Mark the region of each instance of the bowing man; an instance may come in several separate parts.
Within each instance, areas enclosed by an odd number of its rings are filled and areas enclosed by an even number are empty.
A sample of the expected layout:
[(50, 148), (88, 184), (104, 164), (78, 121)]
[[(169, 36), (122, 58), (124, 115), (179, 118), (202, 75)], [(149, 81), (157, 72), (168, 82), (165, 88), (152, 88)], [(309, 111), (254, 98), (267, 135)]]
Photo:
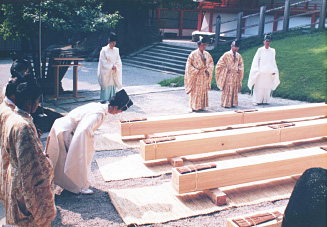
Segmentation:
[(50, 131), (45, 152), (49, 155), (54, 167), (54, 183), (62, 188), (74, 193), (90, 194), (94, 193), (90, 188), (90, 171), (92, 159), (95, 152), (94, 143), (94, 133), (101, 125), (104, 121), (107, 113), (115, 115), (128, 109), (133, 103), (123, 88), (115, 96), (111, 97), (109, 104), (91, 103), (78, 107), (69, 112), (67, 116), (57, 119), (54, 123)]

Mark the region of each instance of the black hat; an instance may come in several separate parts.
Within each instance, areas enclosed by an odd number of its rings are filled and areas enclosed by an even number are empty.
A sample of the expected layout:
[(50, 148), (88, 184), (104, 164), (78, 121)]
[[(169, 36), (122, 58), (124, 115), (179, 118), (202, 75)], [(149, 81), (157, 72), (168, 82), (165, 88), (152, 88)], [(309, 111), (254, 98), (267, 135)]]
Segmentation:
[(240, 47), (240, 40), (236, 39), (232, 42), (232, 44), (231, 45), (236, 47)]
[(206, 36), (202, 37), (204, 36), (199, 36), (199, 41), (196, 43), (199, 45), (201, 45), (201, 43), (206, 43), (204, 44), (208, 43), (208, 37)]
[(117, 37), (115, 33), (114, 32), (110, 32), (110, 33), (108, 41), (111, 42), (117, 41)]
[(264, 40), (271, 40), (271, 35), (269, 33), (264, 36)]
[(111, 99), (109, 101), (109, 106), (118, 106), (118, 110), (126, 111), (129, 107), (133, 105), (133, 103), (131, 99), (129, 97), (124, 89), (123, 89), (119, 91), (118, 91), (115, 96), (111, 97)]

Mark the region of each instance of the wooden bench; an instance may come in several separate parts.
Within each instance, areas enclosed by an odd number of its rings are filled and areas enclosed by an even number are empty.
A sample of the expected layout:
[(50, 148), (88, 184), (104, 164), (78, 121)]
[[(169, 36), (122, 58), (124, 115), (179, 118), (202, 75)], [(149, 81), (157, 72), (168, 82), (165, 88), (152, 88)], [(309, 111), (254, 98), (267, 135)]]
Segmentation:
[(260, 122), (274, 121), (293, 118), (300, 118), (318, 116), (327, 116), (327, 105), (324, 103), (319, 103), (317, 104), (310, 104), (290, 106), (277, 107), (257, 109), (251, 112), (243, 111), (239, 111), (237, 112), (233, 111), (214, 113), (203, 113), (189, 114), (161, 117), (157, 117), (136, 121), (131, 121), (127, 120), (121, 123), (121, 136), (132, 136), (141, 135), (146, 137), (150, 134), (177, 131), (217, 127), (241, 124), (246, 124)]
[(158, 159), (163, 159), (189, 155), (213, 152), (218, 151), (248, 147), (259, 146), (276, 143), (313, 138), (318, 137), (323, 137), (327, 135), (327, 118), (298, 122), (289, 127), (282, 126), (280, 129), (278, 124), (276, 129), (266, 126), (261, 126), (249, 128), (212, 132), (179, 136), (166, 141), (159, 142), (147, 143), (145, 139), (140, 141), (140, 153), (142, 158), (146, 161)]
[[(77, 63), (80, 61), (84, 60), (84, 58), (65, 57), (63, 58), (54, 58), (54, 62), (55, 61), (58, 63), (51, 66), (56, 68), (56, 74), (54, 77), (54, 98), (57, 99), (59, 98), (59, 68), (62, 67), (66, 67), (73, 66), (73, 97), (79, 97), (77, 96), (77, 92), (78, 72), (78, 67), (84, 65)], [(73, 63), (71, 64), (67, 64), (67, 61), (73, 61)], [(60, 64), (63, 63), (65, 64)]]
[(172, 169), (172, 180), (173, 188), (179, 193), (187, 193), (228, 186), (246, 183), (257, 181), (277, 178), (301, 174), (307, 169), (315, 167), (327, 168), (327, 152), (318, 147), (306, 149), (269, 154), (251, 157), (242, 158), (224, 161), (216, 162), (216, 167), (194, 172), (181, 174), (176, 167)]

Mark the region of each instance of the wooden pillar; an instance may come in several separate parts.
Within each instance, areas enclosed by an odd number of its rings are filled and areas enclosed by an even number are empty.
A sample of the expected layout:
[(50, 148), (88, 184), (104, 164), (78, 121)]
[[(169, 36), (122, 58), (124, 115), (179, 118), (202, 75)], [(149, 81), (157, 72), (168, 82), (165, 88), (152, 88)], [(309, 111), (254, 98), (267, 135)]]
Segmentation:
[[(277, 31), (278, 25), (278, 21), (274, 21), (273, 24), (273, 32)], [(278, 18), (278, 14), (276, 11), (274, 14), (274, 20), (277, 20)]]
[(58, 99), (59, 95), (59, 66), (56, 66), (56, 75), (54, 77), (54, 98), (57, 99)]
[(184, 10), (180, 10), (179, 13), (180, 13), (179, 22), (179, 37), (182, 37), (183, 35), (183, 14)]
[(260, 17), (259, 21), (258, 36), (259, 38), (263, 38), (262, 37), (264, 33), (265, 23), (265, 18), (266, 6), (261, 6), (260, 9)]
[(216, 19), (216, 24), (215, 39), (215, 46), (216, 48), (219, 44), (220, 31), (221, 23), (221, 18), (219, 14)]
[(243, 12), (242, 12), (238, 13), (237, 29), (236, 33), (236, 37), (239, 41), (241, 39), (241, 35), (242, 23)]
[(324, 29), (325, 27), (326, 11), (326, 0), (321, 0), (321, 8), (320, 12), (319, 25), (319, 29)]
[(316, 21), (316, 13), (313, 13), (311, 17), (311, 26), (309, 27), (314, 28), (315, 26), (315, 24), (314, 24)]
[(212, 32), (212, 28), (213, 16), (213, 11), (210, 11), (209, 25), (209, 32)]
[(284, 16), (283, 25), (283, 30), (284, 32), (288, 31), (289, 27), (289, 23), (290, 11), (290, 0), (285, 0)]
[(201, 31), (202, 21), (202, 16), (203, 12), (201, 8), (199, 11), (198, 18), (198, 23), (197, 30), (200, 31)]
[(78, 61), (76, 59), (74, 62), (75, 67), (74, 65), (73, 68), (73, 96), (76, 97), (77, 97), (77, 89), (78, 73), (78, 66), (75, 65), (78, 65)]

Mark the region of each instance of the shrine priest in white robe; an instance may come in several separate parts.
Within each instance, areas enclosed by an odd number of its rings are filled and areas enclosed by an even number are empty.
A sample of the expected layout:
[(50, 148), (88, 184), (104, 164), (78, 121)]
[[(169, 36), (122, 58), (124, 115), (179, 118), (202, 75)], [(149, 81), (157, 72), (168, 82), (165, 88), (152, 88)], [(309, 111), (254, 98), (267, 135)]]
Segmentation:
[(109, 104), (91, 103), (78, 107), (69, 112), (67, 116), (57, 119), (54, 123), (50, 131), (48, 138), (45, 152), (48, 154), (53, 164), (54, 170), (54, 183), (62, 188), (74, 193), (91, 194), (94, 192), (89, 188), (91, 183), (91, 164), (93, 156), (95, 152), (94, 141), (94, 133), (101, 125), (104, 121), (107, 113), (115, 115), (129, 108), (133, 103), (123, 89), (111, 98)]
[(248, 82), (248, 86), (251, 91), (254, 84), (253, 95), (253, 104), (255, 105), (262, 104), (266, 104), (270, 102), (270, 98), (273, 90), (275, 90), (280, 83), (279, 77), (279, 73), (276, 62), (275, 58), (276, 54), (275, 49), (270, 47), (271, 41), (271, 37), (268, 33), (263, 40), (264, 46), (258, 49), (254, 57), (251, 68)]
[(108, 41), (108, 45), (102, 48), (99, 58), (97, 75), (99, 84), (101, 88), (100, 93), (100, 99), (103, 100), (103, 103), (108, 102), (113, 95), (114, 97), (116, 90), (120, 90), (122, 87), (122, 64), (121, 59), (119, 53), (119, 48), (115, 47), (117, 38), (115, 33), (111, 32)]

